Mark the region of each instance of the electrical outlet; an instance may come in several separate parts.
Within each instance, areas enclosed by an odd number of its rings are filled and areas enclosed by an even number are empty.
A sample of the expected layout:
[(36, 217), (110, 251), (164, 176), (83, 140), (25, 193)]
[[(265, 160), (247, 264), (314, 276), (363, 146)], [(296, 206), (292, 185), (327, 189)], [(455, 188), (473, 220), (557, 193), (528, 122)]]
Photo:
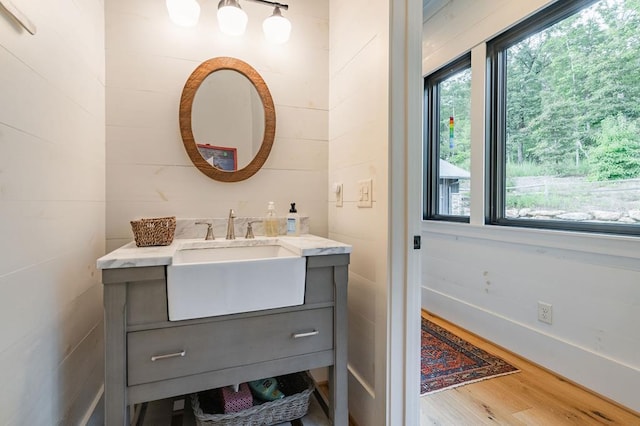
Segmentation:
[(550, 324), (552, 324), (552, 305), (544, 302), (538, 301), (538, 320), (545, 323)]

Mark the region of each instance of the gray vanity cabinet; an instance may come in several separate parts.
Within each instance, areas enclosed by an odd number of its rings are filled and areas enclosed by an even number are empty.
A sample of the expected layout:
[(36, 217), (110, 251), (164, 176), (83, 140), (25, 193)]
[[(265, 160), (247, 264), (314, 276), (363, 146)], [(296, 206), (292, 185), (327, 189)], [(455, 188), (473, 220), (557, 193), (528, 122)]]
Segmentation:
[(348, 425), (347, 388), (346, 308), (349, 254), (308, 256), (304, 305), (247, 313), (180, 321), (168, 321), (166, 286), (166, 266), (136, 267), (103, 270), (105, 321), (105, 425), (128, 425), (131, 405), (262, 378), (322, 367), (329, 367), (329, 415), (336, 426)]

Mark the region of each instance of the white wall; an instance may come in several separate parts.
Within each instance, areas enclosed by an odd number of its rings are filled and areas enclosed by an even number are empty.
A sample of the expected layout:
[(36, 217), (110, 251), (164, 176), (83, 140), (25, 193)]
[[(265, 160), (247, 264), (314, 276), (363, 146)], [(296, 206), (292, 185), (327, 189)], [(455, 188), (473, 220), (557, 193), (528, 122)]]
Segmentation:
[[(164, 2), (155, 0), (109, 0), (106, 5), (107, 129), (107, 249), (112, 250), (133, 239), (129, 221), (137, 218), (173, 215), (180, 217), (226, 217), (230, 208), (234, 208), (237, 216), (265, 215), (268, 201), (275, 201), (278, 214), (285, 217), (290, 202), (296, 202), (299, 214), (310, 217), (310, 231), (315, 234), (327, 236), (328, 77), (328, 1), (298, 0), (285, 12), (293, 27), (290, 42), (280, 46), (269, 45), (262, 36), (261, 22), (273, 11), (263, 5), (247, 2), (242, 4), (250, 18), (247, 33), (238, 39), (219, 33), (216, 20), (217, 1), (201, 1), (202, 12), (198, 26), (190, 29), (180, 28), (170, 23)], [(218, 183), (198, 171), (189, 160), (180, 138), (178, 123), (179, 101), (184, 84), (191, 73), (203, 60), (219, 56), (231, 56), (246, 61), (261, 74), (270, 90), (276, 107), (276, 137), (272, 151), (263, 169), (246, 181), (235, 183)]]
[(104, 253), (105, 199), (104, 73), (104, 1), (60, 2), (34, 1), (13, 1), (37, 27), (37, 35), (29, 35), (0, 9), (0, 184), (0, 388), (0, 425), (76, 425), (87, 415), (103, 381), (102, 285), (94, 261)]
[[(483, 175), (483, 161), (477, 155), (472, 164), (472, 199), (476, 200), (471, 224), (423, 223), (423, 308), (447, 319), (565, 377), (635, 410), (640, 410), (637, 388), (640, 383), (640, 335), (637, 328), (640, 323), (640, 242), (635, 238), (508, 228), (482, 225)], [(486, 40), (548, 3), (542, 0), (523, 2), (484, 0), (442, 1), (443, 6), (424, 26), (423, 70), (426, 74), (473, 47), (473, 82), (472, 117), (473, 153), (483, 153), (483, 45)], [(537, 301), (553, 304), (553, 325), (548, 325), (537, 321)]]
[[(387, 301), (388, 164), (389, 46), (389, 2), (378, 0), (373, 2), (332, 0), (330, 10), (330, 102), (329, 125), (329, 183), (338, 182), (344, 185), (344, 207), (336, 207), (334, 197), (329, 197), (329, 237), (353, 245), (350, 268), (349, 285), (349, 410), (359, 425), (385, 424)], [(373, 178), (373, 208), (357, 208), (357, 180)]]

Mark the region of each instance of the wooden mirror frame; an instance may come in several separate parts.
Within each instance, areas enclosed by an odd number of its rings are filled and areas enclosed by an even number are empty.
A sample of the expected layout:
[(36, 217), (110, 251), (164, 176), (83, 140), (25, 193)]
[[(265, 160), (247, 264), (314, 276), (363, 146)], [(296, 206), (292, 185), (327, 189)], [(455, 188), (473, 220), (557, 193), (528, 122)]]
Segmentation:
[[(271, 150), (275, 135), (275, 109), (271, 94), (265, 82), (256, 70), (244, 61), (229, 57), (217, 57), (205, 61), (196, 68), (185, 83), (180, 102), (179, 118), (180, 130), (184, 146), (192, 162), (202, 173), (215, 180), (225, 182), (237, 182), (247, 179), (255, 174), (264, 164)], [(255, 87), (261, 99), (264, 110), (265, 125), (262, 143), (259, 150), (249, 164), (236, 171), (226, 171), (216, 168), (205, 160), (200, 153), (193, 135), (192, 124), (192, 111), (195, 94), (207, 77), (212, 73), (221, 70), (233, 70), (245, 76)]]

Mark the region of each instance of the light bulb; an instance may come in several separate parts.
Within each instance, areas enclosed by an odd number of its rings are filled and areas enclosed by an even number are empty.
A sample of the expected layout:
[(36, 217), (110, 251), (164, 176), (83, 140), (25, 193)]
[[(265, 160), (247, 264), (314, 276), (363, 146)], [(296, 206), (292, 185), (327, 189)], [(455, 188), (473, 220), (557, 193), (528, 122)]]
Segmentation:
[(247, 15), (240, 7), (236, 0), (221, 0), (218, 6), (217, 17), (218, 22), (221, 32), (234, 36), (238, 36), (244, 34), (247, 24), (248, 19)]
[(196, 25), (198, 21), (200, 13), (200, 5), (194, 0), (166, 0), (166, 4), (169, 16), (173, 23), (180, 26), (187, 27), (192, 27)]
[(287, 42), (290, 36), (291, 28), (291, 24), (289, 20), (282, 16), (281, 12), (279, 7), (276, 7), (272, 15), (263, 21), (263, 31), (267, 40), (272, 43), (281, 44)]

